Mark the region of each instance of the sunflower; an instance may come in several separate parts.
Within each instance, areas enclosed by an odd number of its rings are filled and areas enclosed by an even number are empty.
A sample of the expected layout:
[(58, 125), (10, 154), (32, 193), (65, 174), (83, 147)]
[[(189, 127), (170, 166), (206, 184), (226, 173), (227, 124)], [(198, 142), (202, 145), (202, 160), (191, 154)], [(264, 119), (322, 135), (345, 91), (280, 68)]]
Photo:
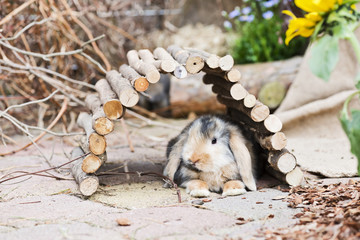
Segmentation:
[(343, 0), (295, 0), (295, 4), (300, 8), (306, 12), (308, 12), (304, 18), (298, 18), (291, 12), (287, 10), (284, 10), (283, 13), (292, 17), (292, 18), (289, 22), (288, 30), (286, 32), (286, 36), (285, 43), (287, 46), (293, 38), (297, 36), (310, 37), (314, 33), (316, 24), (322, 20), (324, 15), (331, 11), (335, 9), (339, 6), (343, 4)]

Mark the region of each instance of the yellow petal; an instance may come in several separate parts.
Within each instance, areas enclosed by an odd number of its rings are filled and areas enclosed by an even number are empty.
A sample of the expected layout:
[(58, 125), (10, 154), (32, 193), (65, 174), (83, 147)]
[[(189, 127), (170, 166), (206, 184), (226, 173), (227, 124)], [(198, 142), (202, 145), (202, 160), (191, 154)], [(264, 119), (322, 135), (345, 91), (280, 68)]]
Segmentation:
[(338, 4), (341, 5), (342, 5), (343, 1), (344, 0), (338, 0)]
[(318, 22), (321, 21), (322, 18), (319, 13), (315, 12), (311, 12), (311, 13), (305, 15), (305, 19), (306, 18), (314, 22)]
[(287, 10), (283, 10), (282, 13), (292, 17), (294, 20), (296, 17), (291, 11)]
[(307, 12), (327, 12), (332, 9), (337, 2), (339, 0), (295, 0), (295, 4), (300, 8)]

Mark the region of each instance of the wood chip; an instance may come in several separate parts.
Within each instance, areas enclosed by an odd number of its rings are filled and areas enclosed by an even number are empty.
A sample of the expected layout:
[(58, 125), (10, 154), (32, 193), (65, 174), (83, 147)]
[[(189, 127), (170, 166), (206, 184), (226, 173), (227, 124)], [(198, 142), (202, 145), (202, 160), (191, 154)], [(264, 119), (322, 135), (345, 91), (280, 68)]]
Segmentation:
[(116, 219), (116, 221), (117, 222), (119, 226), (129, 226), (131, 225), (131, 221), (129, 219), (125, 218), (120, 218)]

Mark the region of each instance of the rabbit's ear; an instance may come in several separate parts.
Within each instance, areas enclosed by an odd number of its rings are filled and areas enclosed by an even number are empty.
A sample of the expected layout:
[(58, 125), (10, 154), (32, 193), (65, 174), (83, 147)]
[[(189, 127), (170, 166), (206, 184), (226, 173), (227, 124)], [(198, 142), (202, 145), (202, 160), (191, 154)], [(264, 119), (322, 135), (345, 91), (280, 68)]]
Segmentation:
[(174, 140), (176, 141), (172, 146), (168, 146), (172, 148), (167, 151), (169, 151), (168, 156), (168, 161), (164, 170), (164, 175), (169, 177), (170, 179), (174, 180), (174, 176), (180, 164), (181, 160), (182, 148), (183, 150), (184, 144), (186, 139), (185, 136), (180, 135)]
[(231, 132), (230, 141), (230, 147), (234, 155), (236, 163), (240, 173), (242, 180), (248, 189), (253, 190), (251, 191), (256, 191), (256, 185), (252, 170), (253, 170), (251, 155), (248, 149), (245, 144), (245, 140), (243, 138), (240, 133), (235, 132)]

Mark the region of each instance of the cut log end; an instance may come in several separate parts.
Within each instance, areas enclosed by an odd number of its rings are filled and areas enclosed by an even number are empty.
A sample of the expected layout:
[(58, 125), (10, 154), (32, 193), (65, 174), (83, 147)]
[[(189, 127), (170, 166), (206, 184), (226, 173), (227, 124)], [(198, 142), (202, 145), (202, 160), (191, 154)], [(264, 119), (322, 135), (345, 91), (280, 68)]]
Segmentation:
[(192, 74), (198, 73), (199, 72), (203, 69), (204, 65), (205, 64), (204, 59), (199, 56), (192, 56), (187, 59), (185, 67), (188, 72)]
[(275, 150), (280, 150), (286, 147), (287, 143), (287, 139), (284, 133), (280, 132), (278, 132), (274, 134), (271, 143), (272, 141), (272, 145), (274, 149)]
[(175, 61), (171, 60), (162, 60), (161, 63), (161, 69), (165, 72), (169, 73), (174, 71), (176, 67), (176, 65)]
[(296, 166), (296, 161), (295, 157), (291, 154), (290, 153), (286, 153), (282, 155), (281, 155), (278, 160), (277, 165), (278, 168), (281, 172), (286, 173), (287, 173), (293, 170)]
[(142, 92), (147, 90), (149, 86), (149, 83), (147, 79), (143, 77), (136, 79), (134, 85), (134, 87), (137, 91)]
[(206, 60), (206, 64), (207, 64), (209, 68), (214, 69), (218, 68), (219, 66), (219, 59), (221, 58), (216, 55), (210, 55)]
[(96, 132), (101, 135), (106, 135), (112, 132), (114, 128), (114, 123), (112, 121), (105, 117), (100, 117), (94, 121), (94, 123), (93, 127)]
[(103, 104), (103, 109), (105, 113), (106, 116), (111, 120), (115, 120), (119, 118), (123, 115), (123, 107), (120, 101), (115, 99), (108, 101), (107, 102)]
[(92, 154), (86, 156), (83, 161), (81, 168), (82, 168), (83, 172), (88, 173), (93, 173), (97, 171), (100, 167), (102, 163), (99, 157), (96, 156)]
[[(129, 90), (124, 90), (119, 97), (121, 103), (126, 107), (132, 107), (136, 105), (139, 101), (139, 96), (137, 92), (132, 90), (133, 89), (127, 89)], [(123, 112), (125, 109), (124, 107)]]
[(251, 108), (255, 106), (256, 102), (256, 98), (255, 96), (251, 94), (247, 94), (244, 99), (244, 106), (248, 108)]
[(264, 125), (267, 130), (274, 133), (279, 132), (282, 128), (282, 123), (280, 119), (276, 116), (271, 114), (264, 120)]
[(269, 116), (270, 112), (269, 108), (265, 105), (261, 104), (259, 104), (255, 106), (254, 107), (251, 111), (251, 119), (256, 122), (261, 122), (263, 121)]
[(98, 155), (103, 154), (106, 150), (106, 141), (104, 137), (96, 133), (92, 133), (89, 137), (89, 149), (93, 154)]
[(79, 189), (81, 193), (85, 196), (90, 196), (94, 193), (95, 193), (99, 185), (99, 181), (97, 177), (88, 177), (79, 184)]
[(241, 80), (241, 76), (242, 76), (240, 71), (236, 69), (232, 68), (234, 69), (232, 69), (226, 73), (227, 80), (231, 82), (237, 82)]
[(286, 174), (293, 170), (296, 166), (297, 163), (296, 160), (295, 156), (285, 149), (281, 150), (283, 151), (270, 152), (269, 154), (268, 161), (271, 166), (277, 171), (282, 172), (280, 173)]
[(237, 83), (232, 86), (231, 85), (230, 92), (231, 96), (236, 100), (239, 100), (244, 99), (247, 94), (247, 92), (245, 88), (239, 83)]
[(234, 60), (232, 56), (228, 55), (225, 56), (220, 58), (219, 61), (219, 67), (224, 71), (230, 71), (232, 68), (234, 64)]
[(157, 83), (160, 79), (160, 73), (156, 70), (152, 70), (147, 72), (145, 77), (146, 77), (147, 80), (151, 83)]
[(295, 169), (288, 173), (287, 173), (285, 178), (287, 183), (291, 186), (298, 186), (302, 183), (304, 175), (302, 171), (299, 167), (296, 167)]
[(181, 65), (179, 65), (175, 68), (174, 72), (174, 76), (179, 79), (185, 78), (187, 75), (187, 71), (185, 67)]

